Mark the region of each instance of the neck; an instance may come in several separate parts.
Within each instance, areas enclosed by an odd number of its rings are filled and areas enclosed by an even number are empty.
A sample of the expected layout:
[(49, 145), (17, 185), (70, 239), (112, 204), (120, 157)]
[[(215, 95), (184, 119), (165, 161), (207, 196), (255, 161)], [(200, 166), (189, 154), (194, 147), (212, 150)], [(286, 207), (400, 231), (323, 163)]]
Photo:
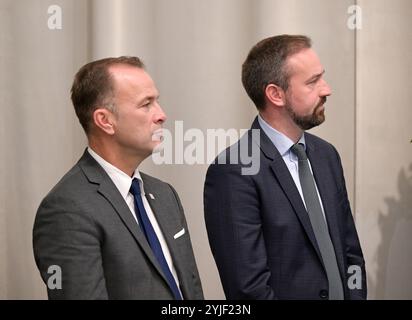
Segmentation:
[(118, 145), (114, 145), (106, 141), (102, 141), (98, 139), (89, 138), (89, 147), (101, 157), (108, 162), (131, 177), (132, 177), (136, 169), (141, 163), (146, 158), (140, 157), (130, 152), (129, 153), (121, 149)]
[(273, 128), (282, 133), (290, 139), (296, 144), (302, 136), (304, 131), (294, 123), (290, 117), (283, 116), (277, 113), (265, 110), (271, 107), (267, 107), (266, 109), (260, 112), (260, 116)]

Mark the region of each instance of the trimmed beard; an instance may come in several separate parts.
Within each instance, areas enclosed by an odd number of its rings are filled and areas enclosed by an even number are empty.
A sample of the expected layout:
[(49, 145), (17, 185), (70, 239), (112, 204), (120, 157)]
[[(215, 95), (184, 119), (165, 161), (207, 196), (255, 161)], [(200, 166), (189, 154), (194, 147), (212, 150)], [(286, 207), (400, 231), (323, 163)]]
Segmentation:
[(287, 100), (286, 103), (285, 107), (288, 113), (291, 117), (295, 124), (303, 130), (308, 130), (321, 124), (325, 121), (325, 117), (324, 110), (320, 110), (320, 109), (326, 101), (326, 97), (325, 97), (321, 99), (321, 100), (310, 115), (304, 116), (300, 116), (295, 112), (290, 104), (289, 104)]

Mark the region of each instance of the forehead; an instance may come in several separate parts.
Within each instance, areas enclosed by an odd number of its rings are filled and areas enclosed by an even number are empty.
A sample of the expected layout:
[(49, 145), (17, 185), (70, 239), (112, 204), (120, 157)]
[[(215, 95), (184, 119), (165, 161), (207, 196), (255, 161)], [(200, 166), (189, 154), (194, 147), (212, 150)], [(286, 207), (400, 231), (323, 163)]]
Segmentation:
[(310, 77), (323, 71), (323, 67), (316, 52), (312, 48), (302, 50), (295, 54), (289, 57), (287, 61), (287, 66), (290, 71), (290, 75), (291, 77), (295, 76), (300, 77)]
[(157, 90), (153, 81), (149, 74), (143, 69), (131, 66), (125, 65), (114, 65), (109, 68), (109, 72), (110, 72), (113, 78), (115, 94), (124, 94), (136, 96), (151, 95), (158, 95)]

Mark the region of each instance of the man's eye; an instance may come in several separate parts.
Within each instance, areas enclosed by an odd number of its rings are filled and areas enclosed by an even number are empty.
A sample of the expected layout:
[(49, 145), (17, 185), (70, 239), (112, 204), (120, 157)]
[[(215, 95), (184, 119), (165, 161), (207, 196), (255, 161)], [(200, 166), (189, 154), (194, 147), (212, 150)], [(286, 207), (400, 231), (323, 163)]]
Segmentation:
[(313, 85), (317, 83), (319, 79), (317, 79), (319, 78), (315, 79), (309, 82), (308, 84)]

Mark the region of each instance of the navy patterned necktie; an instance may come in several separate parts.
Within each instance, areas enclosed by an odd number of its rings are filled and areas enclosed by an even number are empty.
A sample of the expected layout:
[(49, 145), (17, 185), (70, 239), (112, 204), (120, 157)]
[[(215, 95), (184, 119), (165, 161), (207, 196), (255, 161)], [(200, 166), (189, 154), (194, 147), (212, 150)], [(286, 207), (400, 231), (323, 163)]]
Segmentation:
[(160, 243), (146, 212), (143, 203), (138, 179), (134, 178), (131, 185), (130, 192), (134, 197), (134, 201), (136, 214), (140, 227), (146, 238), (165, 276), (176, 300), (183, 300), (179, 290), (175, 280), (168, 265), (162, 250)]
[(342, 282), (339, 272), (335, 251), (327, 227), (320, 203), (313, 176), (311, 171), (306, 153), (302, 144), (296, 144), (291, 147), (291, 150), (298, 156), (298, 169), (300, 182), (307, 210), (315, 236), (322, 258), (325, 267), (329, 285), (329, 300), (341, 300), (344, 298)]

